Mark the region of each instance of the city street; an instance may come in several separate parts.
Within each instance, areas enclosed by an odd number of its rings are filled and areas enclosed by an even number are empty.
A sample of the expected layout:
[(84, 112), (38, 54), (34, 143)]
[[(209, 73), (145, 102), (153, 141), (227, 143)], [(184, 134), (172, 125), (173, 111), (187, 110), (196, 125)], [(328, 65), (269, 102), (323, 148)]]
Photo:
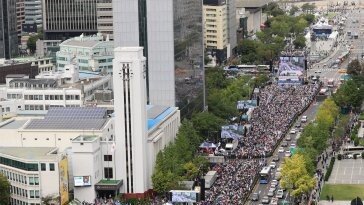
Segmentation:
[[(354, 10), (348, 10), (346, 15), (338, 13), (338, 15), (347, 17), (345, 25), (343, 29), (343, 35), (339, 36), (337, 47), (332, 48), (333, 52), (329, 53), (327, 57), (312, 66), (313, 68), (308, 70), (307, 76), (320, 76), (320, 78), (324, 83), (324, 85), (327, 84), (328, 79), (334, 79), (336, 87), (337, 86), (343, 73), (339, 73), (339, 69), (346, 68), (351, 59), (362, 59), (362, 49), (364, 46), (364, 24), (362, 25), (364, 18), (361, 14), (363, 10), (356, 9)], [(253, 201), (249, 200), (246, 204), (262, 204), (261, 199), (267, 195), (270, 187), (270, 183), (266, 184), (260, 184), (259, 179), (252, 193), (259, 193), (259, 201)], [(302, 123), (303, 126), (314, 119), (317, 110), (321, 102), (317, 101), (312, 103), (310, 107), (298, 118), (296, 123), (300, 121), (302, 116), (304, 115), (308, 117), (307, 123)], [(347, 59), (342, 62), (337, 68), (330, 67), (338, 58), (343, 52), (347, 51), (348, 48), (352, 49)], [(277, 168), (280, 167), (281, 163), (284, 158), (284, 152), (279, 154), (278, 150), (285, 139), (282, 140), (282, 141), (273, 154), (279, 156), (279, 160), (276, 164), (276, 169), (273, 170), (271, 179), (274, 179), (275, 173)], [(323, 51), (330, 50), (333, 43), (328, 41), (320, 41), (318, 44), (314, 43), (314, 49), (319, 49), (320, 47)], [(291, 138), (287, 145), (294, 143), (295, 145), (300, 132), (293, 134), (288, 134)], [(360, 34), (358, 39), (351, 38), (347, 34), (348, 31)], [(272, 156), (266, 160), (268, 165), (272, 162)], [(287, 197), (288, 193), (284, 191), (284, 199)], [(284, 149), (289, 151), (289, 146)], [(356, 18), (359, 22), (355, 22)], [(350, 6), (349, 8), (354, 8)]]

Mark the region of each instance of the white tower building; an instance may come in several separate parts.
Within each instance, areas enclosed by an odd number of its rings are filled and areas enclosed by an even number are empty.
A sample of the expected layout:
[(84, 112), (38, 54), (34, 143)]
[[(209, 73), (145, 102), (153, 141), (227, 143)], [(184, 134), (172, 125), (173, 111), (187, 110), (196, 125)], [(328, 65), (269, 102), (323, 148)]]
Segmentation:
[(143, 48), (139, 47), (119, 47), (114, 50), (113, 70), (114, 92), (115, 136), (115, 141), (116, 145), (115, 152), (115, 162), (121, 162), (116, 164), (116, 179), (124, 179), (122, 193), (143, 193), (148, 190), (150, 181), (149, 179), (151, 174), (148, 170), (147, 157), (147, 148), (148, 128), (146, 120), (147, 118), (147, 112), (146, 107), (147, 103), (146, 88), (146, 59), (143, 55)]

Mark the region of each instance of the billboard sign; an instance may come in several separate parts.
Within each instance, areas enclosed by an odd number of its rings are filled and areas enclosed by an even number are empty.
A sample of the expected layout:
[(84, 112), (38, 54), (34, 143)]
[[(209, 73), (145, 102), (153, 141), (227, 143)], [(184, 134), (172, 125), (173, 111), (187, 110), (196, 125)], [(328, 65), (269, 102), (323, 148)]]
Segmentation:
[(74, 179), (74, 186), (78, 187), (87, 186), (91, 186), (91, 179), (90, 181), (91, 177), (89, 176), (75, 176)]
[(170, 191), (172, 195), (172, 203), (178, 203), (176, 202), (183, 203), (193, 203), (197, 202), (197, 198), (198, 192), (194, 191), (178, 190), (172, 190), (174, 191)]
[(281, 56), (279, 65), (278, 74), (280, 76), (299, 76), (303, 75), (305, 68), (305, 57), (303, 56)]
[(68, 181), (68, 161), (66, 156), (63, 156), (62, 160), (60, 160), (59, 164), (59, 168), (60, 188), (59, 186), (60, 193), (60, 197), (61, 205), (67, 204), (69, 202), (69, 198)]

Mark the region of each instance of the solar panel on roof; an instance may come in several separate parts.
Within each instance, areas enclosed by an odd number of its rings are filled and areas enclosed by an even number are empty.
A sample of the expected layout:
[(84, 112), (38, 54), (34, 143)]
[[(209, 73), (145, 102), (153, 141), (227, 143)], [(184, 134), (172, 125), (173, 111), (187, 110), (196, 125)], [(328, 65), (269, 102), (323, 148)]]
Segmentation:
[(45, 119), (56, 118), (79, 119), (101, 119), (106, 117), (107, 111), (105, 108), (84, 107), (53, 107), (48, 110), (47, 116), (46, 114)]
[(102, 119), (59, 119), (53, 118), (55, 119), (35, 119), (31, 120), (29, 124), (27, 125), (25, 129), (46, 129), (77, 130), (100, 130), (104, 125), (107, 120), (106, 118)]

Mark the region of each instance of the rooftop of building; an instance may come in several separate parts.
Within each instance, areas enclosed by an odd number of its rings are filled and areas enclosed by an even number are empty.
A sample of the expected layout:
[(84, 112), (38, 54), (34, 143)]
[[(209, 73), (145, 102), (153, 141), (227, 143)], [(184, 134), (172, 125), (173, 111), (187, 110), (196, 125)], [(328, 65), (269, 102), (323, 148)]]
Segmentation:
[(16, 61), (12, 59), (13, 60), (1, 59), (0, 60), (0, 67), (2, 67), (14, 65), (27, 64), (27, 63), (29, 64), (32, 62), (24, 62)]
[(273, 1), (271, 0), (237, 0), (236, 3), (236, 8), (260, 8), (269, 3)]
[(172, 113), (178, 109), (175, 107), (171, 107), (155, 105), (147, 105), (147, 108), (148, 130), (151, 130), (161, 123), (164, 119)]
[(214, 6), (219, 6), (226, 5), (226, 0), (203, 0), (203, 5)]
[(86, 142), (91, 142), (99, 138), (99, 136), (95, 135), (81, 135), (73, 139), (73, 141)]
[(50, 57), (44, 57), (30, 56), (26, 56), (24, 57), (19, 57), (11, 59), (14, 60), (16, 62), (32, 62), (42, 60), (52, 60), (52, 58)]
[(26, 160), (37, 160), (35, 161), (42, 160), (51, 160), (56, 158), (57, 156), (57, 148), (53, 147), (0, 147), (0, 154), (6, 155)]
[(26, 130), (101, 130), (105, 124), (108, 120), (107, 115), (107, 109), (103, 108), (95, 107), (51, 107), (43, 119), (31, 119), (24, 128)]
[(98, 45), (107, 42), (111, 42), (107, 40), (105, 41), (104, 42), (102, 34), (99, 34), (98, 32), (98, 34), (90, 36), (84, 36), (83, 34), (77, 37), (69, 39), (61, 43), (60, 46), (66, 46), (77, 47), (81, 47), (92, 48)]
[(57, 84), (57, 81), (53, 79), (32, 79), (23, 78), (19, 79), (13, 79), (9, 82), (12, 83), (16, 83), (16, 82), (20, 83), (37, 84), (43, 84), (53, 86)]

